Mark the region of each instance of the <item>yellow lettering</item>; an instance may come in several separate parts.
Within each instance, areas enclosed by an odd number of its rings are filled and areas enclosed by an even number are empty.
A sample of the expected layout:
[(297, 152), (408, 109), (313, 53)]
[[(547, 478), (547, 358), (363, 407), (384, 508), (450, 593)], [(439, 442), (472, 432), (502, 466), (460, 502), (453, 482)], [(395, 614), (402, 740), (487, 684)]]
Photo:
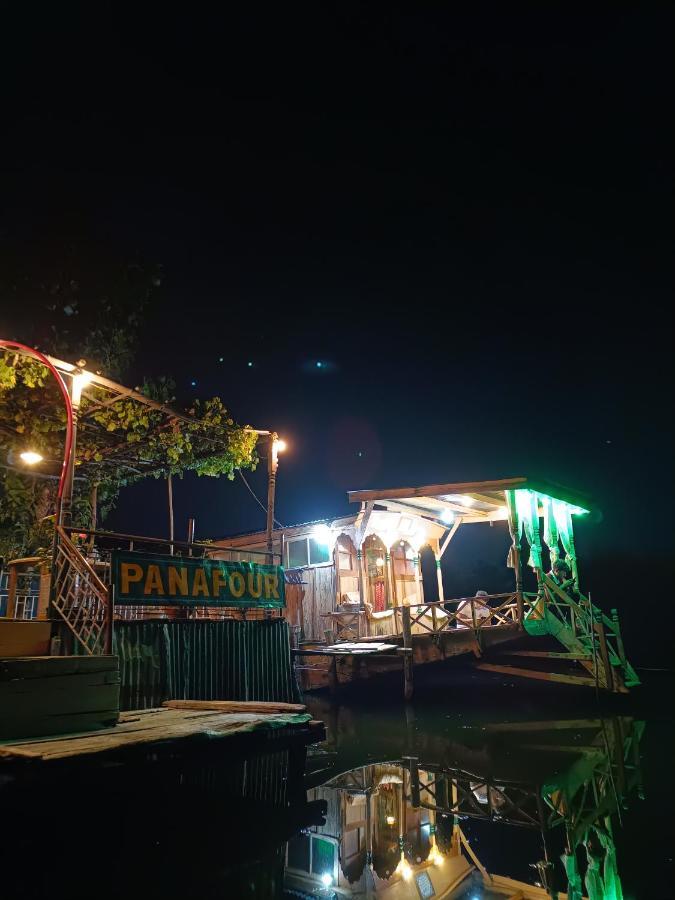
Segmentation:
[(142, 578), (143, 572), (141, 565), (134, 563), (121, 563), (121, 593), (125, 595), (129, 593), (130, 584), (140, 582)]
[(192, 588), (192, 596), (196, 596), (199, 594), (208, 598), (209, 594), (208, 584), (206, 580), (205, 571), (201, 568), (197, 568), (194, 573), (194, 576)]
[[(254, 598), (260, 598), (262, 591), (262, 578), (261, 574), (253, 575), (255, 573), (249, 572), (247, 576), (248, 593)], [(254, 577), (256, 581), (256, 587), (254, 587)]]
[(217, 568), (213, 570), (212, 577), (212, 596), (217, 599), (220, 595), (221, 589), (227, 587), (227, 579), (224, 575), (224, 573), (221, 569)]
[(174, 597), (177, 593), (182, 596), (188, 596), (188, 573), (186, 568), (182, 567), (179, 569), (171, 565), (168, 569), (168, 593)]
[(154, 592), (159, 596), (164, 594), (164, 587), (161, 576), (160, 570), (158, 565), (152, 564), (148, 565), (143, 594), (148, 595)]
[(278, 582), (278, 576), (266, 574), (264, 577), (265, 585), (265, 596), (267, 600), (272, 598), (279, 599)]
[(234, 598), (238, 598), (242, 597), (245, 591), (245, 582), (243, 574), (235, 571), (229, 575), (229, 589), (231, 594)]

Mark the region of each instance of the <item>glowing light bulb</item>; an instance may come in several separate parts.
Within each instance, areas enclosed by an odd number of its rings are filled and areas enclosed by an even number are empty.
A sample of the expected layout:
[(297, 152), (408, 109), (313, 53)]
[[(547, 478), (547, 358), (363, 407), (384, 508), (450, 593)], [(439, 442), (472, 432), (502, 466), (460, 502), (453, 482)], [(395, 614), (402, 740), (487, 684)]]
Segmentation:
[(287, 449), (287, 445), (285, 441), (280, 439), (274, 441), (276, 452), (283, 452)]
[(387, 815), (386, 820), (387, 825), (392, 826), (396, 823), (396, 820), (394, 816), (388, 816)]
[(330, 527), (324, 523), (320, 525), (316, 526), (313, 532), (313, 536), (317, 543), (324, 546), (329, 546), (332, 542), (332, 531)]
[(28, 465), (33, 465), (37, 464), (43, 460), (43, 456), (39, 453), (34, 451), (25, 451), (20, 453), (20, 457), (22, 461)]
[(322, 885), (327, 888), (331, 886), (333, 879), (331, 875), (327, 873), (323, 873), (320, 878)]
[(377, 557), (376, 561), (376, 566), (381, 567), (385, 566), (384, 565), (384, 559), (381, 557)]

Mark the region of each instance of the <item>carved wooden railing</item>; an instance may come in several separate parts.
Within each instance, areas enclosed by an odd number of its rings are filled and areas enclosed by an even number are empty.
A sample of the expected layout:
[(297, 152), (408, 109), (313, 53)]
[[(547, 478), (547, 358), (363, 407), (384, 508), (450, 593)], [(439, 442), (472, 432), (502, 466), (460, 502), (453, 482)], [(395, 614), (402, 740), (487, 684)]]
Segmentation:
[(110, 608), (108, 590), (89, 563), (72, 542), (67, 532), (58, 526), (51, 608), (64, 622), (87, 655), (95, 655), (110, 652), (109, 642), (110, 628)]

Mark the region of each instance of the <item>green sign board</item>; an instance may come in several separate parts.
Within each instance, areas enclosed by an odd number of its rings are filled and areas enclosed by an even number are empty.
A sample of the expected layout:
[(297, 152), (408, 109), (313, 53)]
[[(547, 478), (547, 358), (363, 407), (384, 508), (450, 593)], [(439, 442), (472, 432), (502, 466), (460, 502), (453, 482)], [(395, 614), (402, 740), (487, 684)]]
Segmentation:
[(216, 559), (179, 557), (121, 551), (112, 551), (112, 582), (114, 589), (114, 603), (120, 605), (194, 605), (277, 608), (285, 606), (284, 571), (281, 566), (244, 562), (228, 562)]

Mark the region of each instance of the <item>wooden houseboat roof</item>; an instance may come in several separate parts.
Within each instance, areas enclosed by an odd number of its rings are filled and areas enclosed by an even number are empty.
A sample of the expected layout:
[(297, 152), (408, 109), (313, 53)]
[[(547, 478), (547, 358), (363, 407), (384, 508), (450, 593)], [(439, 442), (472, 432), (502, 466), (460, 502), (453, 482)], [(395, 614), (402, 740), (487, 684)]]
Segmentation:
[(416, 487), (355, 491), (348, 491), (349, 502), (371, 503), (395, 511), (412, 513), (442, 520), (449, 513), (460, 516), (465, 523), (506, 518), (505, 490), (528, 489), (565, 502), (574, 508), (573, 512), (590, 512), (593, 504), (587, 496), (575, 490), (548, 481), (521, 476), (496, 480), (437, 484)]

